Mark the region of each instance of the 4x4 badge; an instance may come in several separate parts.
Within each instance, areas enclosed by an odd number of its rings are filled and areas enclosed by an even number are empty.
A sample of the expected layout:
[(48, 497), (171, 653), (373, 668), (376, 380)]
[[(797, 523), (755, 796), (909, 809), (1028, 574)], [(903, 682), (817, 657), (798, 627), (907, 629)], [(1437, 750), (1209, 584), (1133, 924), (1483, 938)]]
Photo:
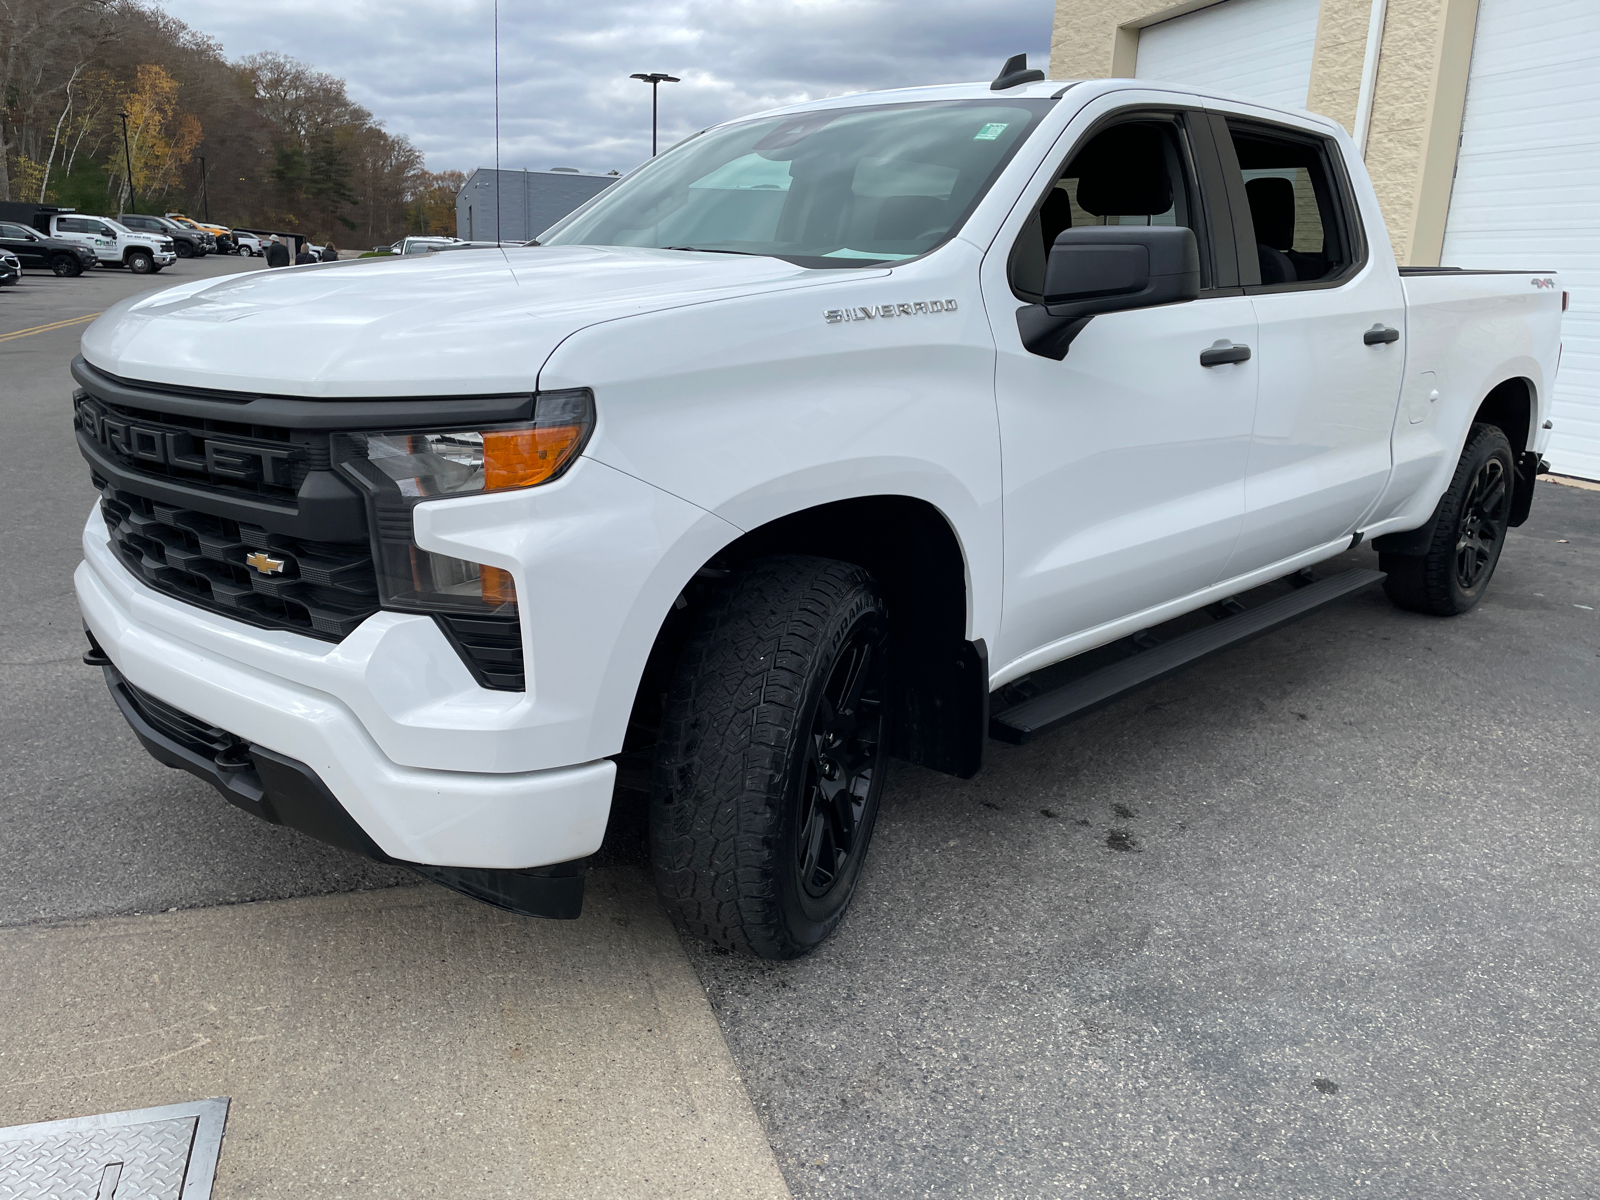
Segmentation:
[(258, 572), (265, 575), (273, 575), (282, 573), (286, 564), (284, 560), (275, 558), (263, 552), (257, 551), (246, 556), (245, 563)]

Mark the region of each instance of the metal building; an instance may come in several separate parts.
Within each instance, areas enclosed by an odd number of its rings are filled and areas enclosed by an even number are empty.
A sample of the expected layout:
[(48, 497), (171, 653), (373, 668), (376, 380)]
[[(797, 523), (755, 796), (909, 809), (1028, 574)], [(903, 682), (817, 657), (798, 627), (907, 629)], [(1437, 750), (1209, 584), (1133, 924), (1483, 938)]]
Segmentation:
[(587, 174), (571, 170), (534, 171), (479, 168), (471, 173), (457, 197), (457, 237), (471, 241), (521, 241), (535, 239), (540, 233), (617, 180), (618, 176)]

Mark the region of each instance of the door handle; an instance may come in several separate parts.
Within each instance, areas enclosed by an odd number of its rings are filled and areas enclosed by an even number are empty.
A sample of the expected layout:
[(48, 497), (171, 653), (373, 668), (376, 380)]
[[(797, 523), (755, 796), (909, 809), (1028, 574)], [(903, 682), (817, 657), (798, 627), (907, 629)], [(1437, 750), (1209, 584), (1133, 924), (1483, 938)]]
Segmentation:
[(1251, 349), (1246, 345), (1232, 343), (1225, 339), (1220, 339), (1210, 347), (1200, 353), (1199, 362), (1202, 367), (1208, 367), (1247, 362), (1251, 357)]
[(1363, 341), (1365, 345), (1389, 344), (1398, 341), (1401, 333), (1396, 329), (1377, 323), (1363, 334)]

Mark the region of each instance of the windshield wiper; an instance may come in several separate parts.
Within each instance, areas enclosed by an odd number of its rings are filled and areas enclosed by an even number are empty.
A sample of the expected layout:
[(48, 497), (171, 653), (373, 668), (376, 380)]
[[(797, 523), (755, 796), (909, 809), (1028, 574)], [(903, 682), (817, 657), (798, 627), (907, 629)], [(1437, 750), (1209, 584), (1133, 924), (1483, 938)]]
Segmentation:
[(662, 247), (662, 249), (677, 251), (701, 252), (731, 254), (749, 256), (771, 256), (756, 252), (752, 252), (729, 249), (697, 247), (684, 245)]

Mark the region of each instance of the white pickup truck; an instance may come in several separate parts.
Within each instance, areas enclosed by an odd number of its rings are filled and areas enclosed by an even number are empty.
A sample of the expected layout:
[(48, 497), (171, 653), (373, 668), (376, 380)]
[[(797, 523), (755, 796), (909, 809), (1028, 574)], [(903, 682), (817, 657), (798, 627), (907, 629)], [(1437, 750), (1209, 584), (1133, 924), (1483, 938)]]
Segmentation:
[(157, 233), (133, 230), (110, 218), (71, 214), (48, 215), (47, 235), (79, 243), (92, 248), (103, 266), (125, 266), (135, 274), (154, 274), (178, 260), (173, 238)]
[[(833, 930), (857, 886), (891, 756), (964, 777), (978, 771), (989, 736), (1015, 740), (1382, 576), (1308, 570), (1373, 538), (1395, 603), (1446, 617), (1482, 597), (1510, 528), (1526, 518), (1545, 443), (1564, 295), (1551, 273), (1397, 268), (1360, 155), (1331, 120), (1143, 80), (1051, 82), (1013, 60), (995, 83), (902, 90), (799, 105), (708, 129), (637, 170), (547, 231), (541, 245), (234, 275), (126, 299), (89, 327), (74, 365), (77, 438), (102, 498), (88, 519), (76, 585), (91, 648), (123, 713), (155, 757), (208, 779), (240, 807), (522, 913), (575, 917), (623, 765), (644, 764), (659, 894), (685, 930), (770, 958), (803, 954)], [(1209, 610), (1218, 620), (1156, 645), (1149, 628)], [(1081, 672), (1113, 643), (1153, 649)]]

